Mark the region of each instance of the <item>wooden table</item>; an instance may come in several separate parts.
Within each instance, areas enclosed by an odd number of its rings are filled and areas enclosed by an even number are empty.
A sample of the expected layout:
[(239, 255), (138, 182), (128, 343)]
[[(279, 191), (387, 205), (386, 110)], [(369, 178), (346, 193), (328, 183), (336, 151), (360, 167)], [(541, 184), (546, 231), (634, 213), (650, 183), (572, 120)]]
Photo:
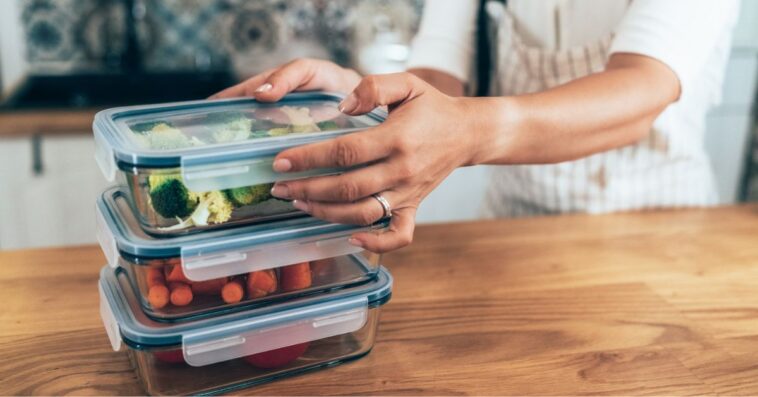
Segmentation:
[(79, 135), (92, 133), (92, 123), (97, 110), (93, 109), (36, 109), (32, 110), (0, 110), (0, 139), (7, 138), (17, 138), (30, 137), (36, 135)]
[[(265, 394), (551, 394), (758, 395), (758, 205), (707, 210), (688, 210), (600, 216), (569, 216), (438, 225), (419, 227), (414, 245), (384, 258), (396, 281), (393, 298), (383, 311), (377, 344), (370, 356), (346, 365), (261, 386), (247, 392)], [(97, 273), (104, 260), (97, 247), (86, 247), (0, 252), (0, 394), (142, 394), (125, 354), (112, 352), (98, 316)]]

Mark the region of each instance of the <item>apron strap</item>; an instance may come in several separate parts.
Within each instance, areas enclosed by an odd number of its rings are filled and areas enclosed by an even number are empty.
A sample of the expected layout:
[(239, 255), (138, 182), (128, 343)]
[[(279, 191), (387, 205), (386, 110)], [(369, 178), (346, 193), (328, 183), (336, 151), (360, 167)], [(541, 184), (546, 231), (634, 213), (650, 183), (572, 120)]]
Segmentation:
[(476, 41), (476, 96), (486, 96), (489, 94), (490, 82), (492, 71), (492, 64), (491, 47), (488, 25), (488, 18), (486, 6), (489, 1), (501, 2), (504, 6), (507, 5), (507, 0), (480, 0), (477, 18)]

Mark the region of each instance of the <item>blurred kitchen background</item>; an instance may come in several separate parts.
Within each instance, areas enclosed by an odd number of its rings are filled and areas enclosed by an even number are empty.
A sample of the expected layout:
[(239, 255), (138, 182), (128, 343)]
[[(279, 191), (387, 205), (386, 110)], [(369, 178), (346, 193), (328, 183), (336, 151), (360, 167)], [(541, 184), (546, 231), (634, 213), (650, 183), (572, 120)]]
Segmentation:
[[(40, 246), (94, 243), (94, 198), (107, 185), (95, 163), (91, 123), (95, 111), (110, 106), (202, 98), (252, 74), (296, 57), (327, 58), (365, 73), (382, 73), (403, 70), (423, 6), (423, 0), (122, 0), (4, 0), (0, 2), (0, 238), (0, 249)], [(722, 202), (758, 201), (758, 130), (756, 126), (756, 81), (758, 77), (758, 0), (744, 0), (727, 73), (722, 104), (709, 115), (706, 144), (716, 173)], [(423, 203), (418, 215), (419, 223), (475, 219), (487, 180), (486, 166), (458, 170)]]

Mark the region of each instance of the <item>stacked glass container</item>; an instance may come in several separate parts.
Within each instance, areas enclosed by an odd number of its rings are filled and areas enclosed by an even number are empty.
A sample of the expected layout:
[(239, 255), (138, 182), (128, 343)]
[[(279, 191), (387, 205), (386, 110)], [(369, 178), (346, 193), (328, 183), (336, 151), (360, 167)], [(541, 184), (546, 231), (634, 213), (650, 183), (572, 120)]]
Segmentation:
[(390, 297), (392, 280), (375, 255), (347, 243), (354, 232), (382, 232), (389, 223), (384, 219), (371, 226), (340, 225), (318, 220), (296, 210), (289, 201), (273, 198), (269, 192), (275, 181), (339, 173), (342, 169), (322, 169), (299, 173), (278, 174), (271, 169), (274, 156), (285, 149), (356, 132), (381, 123), (386, 115), (380, 110), (358, 117), (346, 116), (337, 110), (341, 96), (327, 93), (291, 94), (275, 104), (263, 104), (251, 99), (201, 101), (118, 108), (99, 112), (94, 123), (97, 162), (109, 181), (118, 181), (118, 187), (107, 189), (97, 200), (97, 237), (108, 261), (100, 276), (101, 316), (115, 351), (124, 346), (148, 394), (199, 394), (223, 392), (348, 361), (366, 355), (373, 346), (380, 308)]

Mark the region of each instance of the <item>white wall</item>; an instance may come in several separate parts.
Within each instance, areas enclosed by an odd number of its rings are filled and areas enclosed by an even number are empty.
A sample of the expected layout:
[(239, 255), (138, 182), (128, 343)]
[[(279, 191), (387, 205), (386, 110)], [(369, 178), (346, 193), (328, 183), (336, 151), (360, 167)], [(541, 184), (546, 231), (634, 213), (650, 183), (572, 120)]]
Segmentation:
[(6, 96), (9, 91), (19, 83), (26, 70), (25, 49), (21, 24), (19, 4), (16, 0), (4, 0), (0, 2), (0, 97)]

